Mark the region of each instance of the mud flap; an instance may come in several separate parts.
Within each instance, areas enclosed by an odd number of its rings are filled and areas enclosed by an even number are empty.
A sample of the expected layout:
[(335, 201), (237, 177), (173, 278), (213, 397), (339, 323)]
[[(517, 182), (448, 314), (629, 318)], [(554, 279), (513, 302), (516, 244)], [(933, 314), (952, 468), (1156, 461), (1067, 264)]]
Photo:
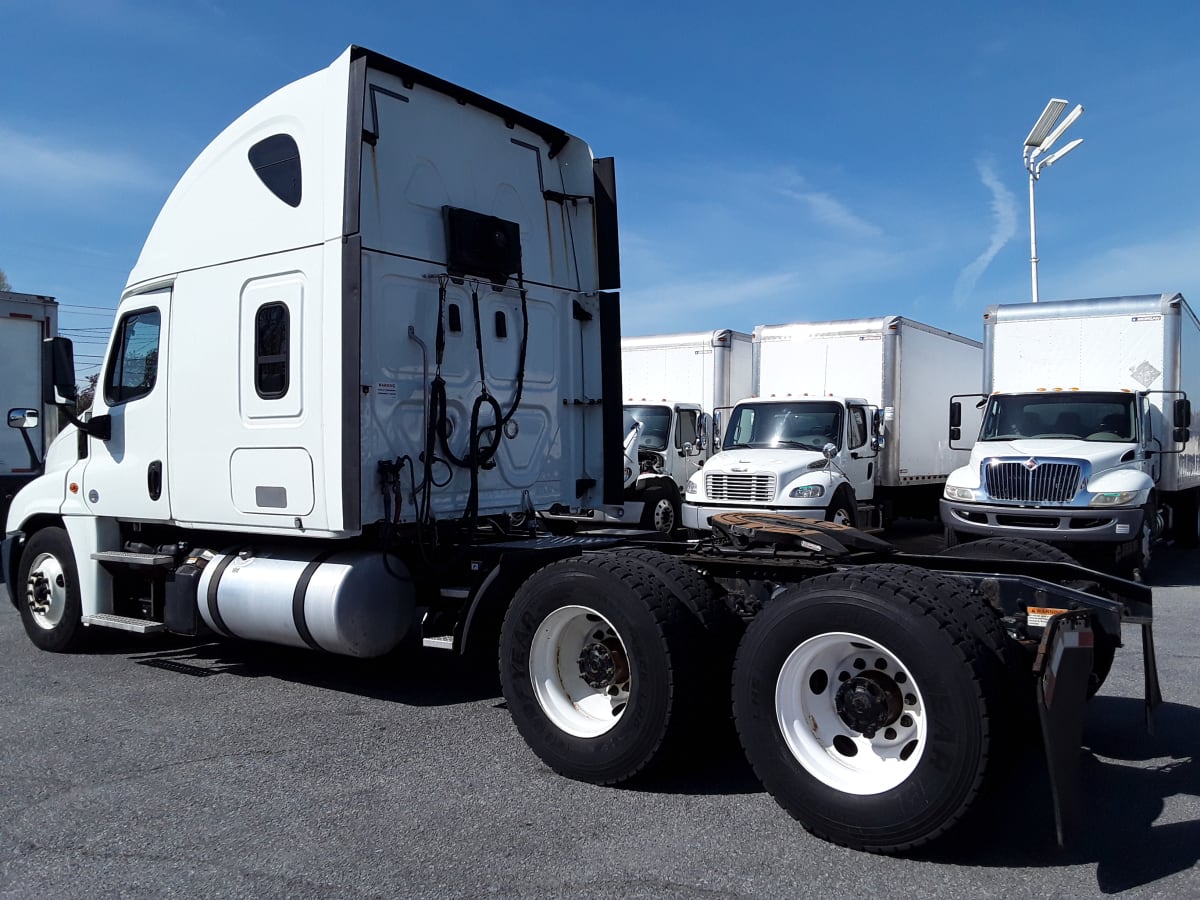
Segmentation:
[(1054, 615), (1046, 624), (1036, 662), (1038, 708), (1051, 787), (1059, 847), (1065, 847), (1066, 836), (1075, 830), (1080, 816), (1079, 758), (1089, 677), (1092, 670), (1094, 637), (1089, 622), (1089, 611), (1082, 610)]

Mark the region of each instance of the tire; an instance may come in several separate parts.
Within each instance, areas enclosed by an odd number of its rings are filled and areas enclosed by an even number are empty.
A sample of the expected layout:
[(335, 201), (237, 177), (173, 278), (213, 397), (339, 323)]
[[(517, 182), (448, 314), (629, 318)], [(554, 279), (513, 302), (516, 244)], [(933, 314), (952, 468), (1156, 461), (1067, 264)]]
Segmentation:
[(741, 742), (753, 769), (773, 798), (809, 831), (836, 844), (873, 852), (896, 852), (916, 848), (944, 834), (967, 813), (984, 784), (991, 763), (992, 713), (1003, 689), (1001, 665), (973, 636), (957, 598), (945, 596), (945, 583), (907, 566), (870, 566), (816, 577), (777, 596), (750, 624), (738, 652), (733, 679), (734, 716)]
[(857, 508), (848, 492), (839, 488), (825, 513), (825, 521), (855, 527), (857, 523)]
[(82, 646), (85, 639), (78, 574), (68, 534), (62, 527), (48, 527), (33, 534), (23, 551), (18, 569), (17, 590), (24, 591), (24, 596), (16, 598), (22, 621), (30, 640), (40, 649), (52, 652), (69, 652)]
[(642, 563), (612, 552), (561, 560), (537, 571), (518, 590), (503, 622), (500, 641), (500, 684), (516, 727), (535, 754), (559, 774), (604, 786), (625, 781), (673, 754), (699, 718), (698, 651), (704, 633), (692, 612)]
[[(1037, 562), (1055, 562), (1078, 564), (1076, 559), (1060, 548), (1033, 539), (996, 537), (987, 538), (945, 549), (940, 555), (963, 557), (995, 558)], [(1087, 697), (1091, 698), (1101, 689), (1110, 672), (1120, 640), (1097, 631), (1093, 651), (1093, 668), (1089, 680)], [(1067, 586), (1086, 592), (1096, 590), (1096, 585), (1091, 582), (1067, 582)]]
[(656, 531), (671, 536), (681, 524), (681, 504), (677, 490), (673, 492), (667, 488), (655, 486), (647, 489), (644, 495), (642, 516), (638, 526), (644, 529)]

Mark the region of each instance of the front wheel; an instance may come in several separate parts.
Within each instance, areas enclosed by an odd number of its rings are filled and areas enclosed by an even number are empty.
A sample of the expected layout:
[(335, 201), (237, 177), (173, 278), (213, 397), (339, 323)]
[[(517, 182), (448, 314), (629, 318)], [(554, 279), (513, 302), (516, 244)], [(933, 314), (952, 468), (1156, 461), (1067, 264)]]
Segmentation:
[(967, 812), (980, 790), (989, 767), (991, 745), (990, 714), (1003, 690), (995, 659), (980, 647), (952, 596), (943, 596), (944, 587), (898, 565), (819, 576), (774, 598), (749, 626), (738, 652), (733, 681), (734, 715), (742, 745), (758, 777), (779, 804), (815, 835), (842, 845), (875, 852), (894, 852), (917, 847), (943, 834)]
[(696, 649), (702, 636), (697, 619), (644, 564), (617, 554), (597, 554), (562, 560), (535, 573), (518, 590), (503, 622), (500, 645), (501, 686), (514, 722), (529, 747), (552, 769), (568, 777), (599, 784), (615, 784), (630, 778), (672, 752), (698, 713)]
[(856, 525), (856, 506), (845, 490), (838, 490), (826, 511), (825, 520), (835, 524), (853, 527)]
[(40, 649), (53, 652), (67, 652), (78, 648), (83, 642), (82, 608), (76, 564), (67, 532), (60, 527), (49, 527), (36, 532), (30, 539), (21, 556), (16, 587), (25, 594), (16, 598), (24, 627), (31, 641)]
[(640, 527), (671, 536), (679, 526), (681, 521), (681, 506), (677, 492), (661, 487), (651, 487), (646, 490)]

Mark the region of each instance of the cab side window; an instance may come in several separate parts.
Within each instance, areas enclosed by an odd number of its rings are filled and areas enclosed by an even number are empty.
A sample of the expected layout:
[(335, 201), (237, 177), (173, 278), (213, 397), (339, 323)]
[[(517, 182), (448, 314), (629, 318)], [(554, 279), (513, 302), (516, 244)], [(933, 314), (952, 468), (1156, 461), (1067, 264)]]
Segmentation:
[(868, 438), (868, 431), (866, 410), (862, 407), (849, 407), (849, 424), (850, 450), (866, 445)]
[(104, 398), (109, 406), (119, 405), (149, 394), (154, 388), (157, 374), (161, 319), (159, 309), (146, 309), (127, 314), (121, 320), (118, 327), (114, 353), (109, 362), (104, 381)]

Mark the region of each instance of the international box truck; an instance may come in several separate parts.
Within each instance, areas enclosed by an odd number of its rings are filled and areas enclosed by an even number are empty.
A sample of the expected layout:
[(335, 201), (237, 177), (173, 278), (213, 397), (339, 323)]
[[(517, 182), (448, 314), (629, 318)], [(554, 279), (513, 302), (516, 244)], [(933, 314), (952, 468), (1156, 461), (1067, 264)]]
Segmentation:
[(755, 396), (737, 403), (724, 424), (722, 448), (687, 485), (683, 514), (685, 527), (707, 531), (711, 517), (736, 510), (756, 510), (877, 528), (900, 516), (936, 516), (938, 500), (949, 472), (966, 460), (966, 452), (952, 449), (939, 427), (949, 395), (975, 387), (981, 378), (981, 343), (897, 315), (877, 318), (762, 326), (754, 328)]
[[(1143, 627), (1149, 707), (1156, 705), (1149, 588), (1060, 562), (908, 556), (863, 532), (745, 514), (713, 520), (722, 541), (641, 543), (611, 535), (549, 535), (529, 513), (548, 503), (619, 503), (622, 427), (615, 173), (585, 142), (541, 120), (374, 52), (352, 46), (328, 67), (278, 90), (237, 119), (200, 153), (166, 200), (122, 293), (89, 420), (70, 411), (76, 383), (69, 340), (46, 343), (49, 396), (72, 420), (48, 450), (44, 472), (15, 496), (0, 549), (1, 572), (31, 642), (48, 651), (81, 651), (98, 629), (244, 639), (311, 649), (318, 668), (333, 654), (366, 657), (440, 647), (496, 665), (508, 712), (527, 745), (555, 772), (613, 785), (695, 749), (733, 717), (752, 768), (781, 805), (819, 836), (879, 853), (909, 850), (953, 830), (997, 773), (1000, 742), (1037, 739), (1018, 706), (1039, 710), (1055, 785), (1073, 769), (1086, 695), (1099, 681), (1091, 646), (1114, 643), (1124, 621)], [(1068, 585), (1082, 578), (1097, 586), (1087, 594)]]
[(1200, 485), (1200, 425), (1189, 400), (1200, 388), (1200, 331), (1195, 314), (1179, 292), (1148, 295), (988, 306), (984, 316), (984, 394), (954, 399), (951, 405), (951, 438), (960, 441), (966, 436), (960, 417), (974, 405), (983, 407), (983, 421), (968, 462), (950, 474), (940, 510), (949, 544), (988, 535), (1030, 537), (1085, 554), (1101, 552), (1126, 570), (1145, 570), (1155, 540), (1166, 535), (1188, 545), (1196, 544)]

